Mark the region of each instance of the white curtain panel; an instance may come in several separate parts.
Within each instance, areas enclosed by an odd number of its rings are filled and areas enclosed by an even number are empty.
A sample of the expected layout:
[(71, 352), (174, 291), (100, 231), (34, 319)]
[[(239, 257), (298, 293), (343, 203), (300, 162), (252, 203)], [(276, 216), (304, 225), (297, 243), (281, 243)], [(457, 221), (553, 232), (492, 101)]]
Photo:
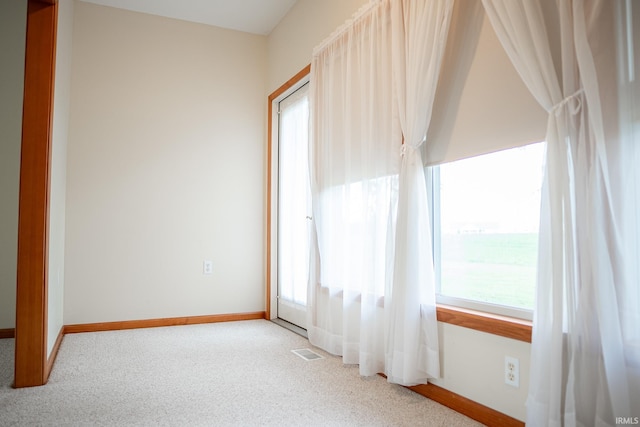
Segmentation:
[(359, 364), (361, 374), (369, 376), (383, 371), (391, 382), (407, 385), (426, 383), (428, 377), (440, 377), (435, 291), (427, 195), (420, 150), (430, 122), (433, 102), (453, 7), (453, 0), (383, 0), (365, 6), (355, 18), (314, 51), (311, 76), (312, 141), (310, 162), (314, 219), (316, 235), (308, 295), (308, 332), (311, 343), (342, 357), (345, 363)]
[(393, 73), (399, 120), (404, 140), (402, 161), (400, 170), (393, 281), (391, 289), (386, 350), (386, 374), (391, 382), (408, 385), (426, 383), (429, 377), (436, 378), (440, 376), (438, 335), (436, 313), (435, 288), (430, 219), (426, 185), (420, 148), (425, 140), (431, 119), (436, 89), (446, 45), (454, 0), (399, 0), (392, 2)]
[(359, 364), (361, 375), (373, 375), (385, 371), (385, 336), (384, 329), (392, 269), (390, 260), (395, 222), (401, 136), (392, 119), (396, 115), (392, 95), (390, 17), (389, 2), (367, 4), (353, 19), (314, 51), (311, 69), (311, 117), (310, 166), (315, 243), (312, 247), (311, 271), (308, 292), (308, 310), (307, 327), (310, 343), (342, 357), (345, 364)]
[(533, 0), (483, 0), (486, 11), (500, 40), (526, 85), (549, 114), (547, 134), (547, 156), (542, 198), (537, 295), (533, 332), (529, 397), (527, 403), (527, 424), (533, 426), (594, 426), (615, 425), (620, 418), (637, 417), (640, 406), (640, 340), (639, 253), (640, 235), (640, 176), (638, 172), (640, 135), (633, 111), (637, 111), (637, 81), (629, 64), (634, 64), (633, 28), (632, 2), (603, 0), (565, 0), (556, 2)]

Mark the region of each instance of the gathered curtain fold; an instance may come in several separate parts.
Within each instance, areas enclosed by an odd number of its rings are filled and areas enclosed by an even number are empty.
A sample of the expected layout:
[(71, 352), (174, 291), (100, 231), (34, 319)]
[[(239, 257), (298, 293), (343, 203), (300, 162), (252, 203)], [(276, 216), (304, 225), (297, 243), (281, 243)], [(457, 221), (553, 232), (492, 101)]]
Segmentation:
[(425, 140), (431, 119), (436, 89), (446, 45), (454, 4), (453, 0), (415, 1), (392, 1), (393, 78), (398, 108), (399, 121), (403, 136), (403, 153), (399, 177), (399, 187), (393, 278), (391, 290), (386, 348), (386, 373), (390, 381), (407, 385), (426, 383), (429, 378), (440, 377), (438, 334), (437, 327), (435, 292), (436, 287), (433, 260), (430, 219), (427, 191), (420, 148)]
[(527, 424), (533, 426), (614, 425), (617, 417), (631, 419), (639, 406), (640, 368), (638, 329), (640, 318), (639, 282), (640, 202), (637, 189), (640, 184), (638, 168), (640, 134), (627, 124), (634, 119), (625, 116), (625, 109), (630, 107), (627, 96), (630, 77), (625, 77), (619, 59), (630, 54), (617, 48), (620, 44), (618, 26), (625, 15), (624, 2), (603, 0), (570, 0), (558, 2), (531, 0), (482, 0), (486, 12), (503, 46), (530, 91), (548, 112), (546, 164), (542, 196), (537, 289), (532, 341), (530, 384), (527, 405)]

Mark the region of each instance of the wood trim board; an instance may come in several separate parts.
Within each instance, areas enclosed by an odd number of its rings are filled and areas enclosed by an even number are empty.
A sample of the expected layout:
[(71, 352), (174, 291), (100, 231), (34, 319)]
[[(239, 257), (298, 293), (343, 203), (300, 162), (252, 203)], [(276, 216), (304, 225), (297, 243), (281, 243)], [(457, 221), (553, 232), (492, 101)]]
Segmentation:
[(48, 379), (52, 370), (64, 337), (64, 327), (62, 327), (59, 332), (51, 353), (48, 358), (45, 371), (45, 383)]
[(488, 426), (513, 427), (524, 427), (525, 423), (493, 409), (438, 386), (433, 384), (426, 384), (409, 387), (407, 388), (423, 396), (450, 408), (451, 409)]
[(438, 321), (468, 328), (525, 342), (531, 343), (532, 331), (532, 322), (508, 317), (443, 305), (437, 305), (437, 319)]
[(10, 339), (15, 337), (15, 329), (13, 328), (7, 328), (5, 329), (0, 329), (0, 339)]
[(47, 347), (47, 300), (48, 235), (51, 147), (57, 25), (57, 3), (28, 0), (27, 17), (21, 157), (20, 172), (17, 277), (16, 295), (15, 368), (14, 388), (44, 385), (46, 381)]
[(293, 86), (306, 76), (310, 74), (311, 70), (311, 66), (312, 65), (308, 64), (291, 78), (287, 81), (281, 86), (269, 95), (269, 103), (270, 103), (284, 93)]
[[(448, 407), (457, 412), (482, 423), (488, 426), (509, 427), (524, 427), (525, 423), (498, 411), (478, 403), (465, 397), (436, 385), (430, 383), (413, 386), (406, 386), (404, 387), (422, 396)], [(387, 378), (385, 374), (379, 373), (380, 376)]]
[(162, 327), (188, 325), (225, 322), (233, 321), (252, 320), (265, 319), (265, 311), (257, 312), (210, 315), (184, 317), (121, 321), (92, 323), (88, 324), (74, 324), (64, 326), (64, 334), (82, 333), (89, 332), (115, 331), (119, 330)]

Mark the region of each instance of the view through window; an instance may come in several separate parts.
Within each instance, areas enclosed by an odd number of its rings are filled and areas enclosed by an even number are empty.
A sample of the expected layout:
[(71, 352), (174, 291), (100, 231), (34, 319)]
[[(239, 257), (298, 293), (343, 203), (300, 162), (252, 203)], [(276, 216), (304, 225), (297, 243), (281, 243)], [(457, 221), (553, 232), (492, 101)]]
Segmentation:
[(535, 290), (541, 189), (543, 173), (544, 143), (538, 143), (441, 165), (437, 168), (434, 181), (434, 246), (436, 272), (439, 282), (439, 296), (473, 301), (533, 311)]

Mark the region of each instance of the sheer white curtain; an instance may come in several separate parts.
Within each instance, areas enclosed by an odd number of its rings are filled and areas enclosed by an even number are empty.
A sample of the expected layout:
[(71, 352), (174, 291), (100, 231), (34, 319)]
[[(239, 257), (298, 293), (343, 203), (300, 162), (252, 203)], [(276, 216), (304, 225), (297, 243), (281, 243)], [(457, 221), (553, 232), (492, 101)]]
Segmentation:
[(542, 199), (537, 297), (534, 319), (529, 397), (527, 404), (527, 424), (534, 426), (568, 426), (615, 425), (617, 417), (639, 416), (640, 366), (638, 327), (640, 320), (639, 274), (640, 214), (638, 191), (640, 185), (637, 118), (629, 114), (638, 98), (628, 97), (637, 81), (623, 64), (634, 64), (633, 49), (620, 49), (629, 33), (620, 29), (629, 23), (631, 2), (603, 0), (569, 0), (556, 2), (532, 0), (483, 0), (486, 11), (504, 47), (527, 86), (549, 114), (547, 134), (547, 160)]
[(390, 20), (389, 2), (367, 4), (355, 18), (314, 51), (311, 70), (311, 107), (312, 125), (310, 150), (313, 220), (316, 231), (309, 286), (307, 329), (310, 342), (334, 354), (342, 355), (345, 364), (359, 364), (361, 375), (373, 375), (384, 371), (385, 314), (392, 271), (389, 250), (394, 232), (401, 136), (392, 119), (395, 115), (392, 94)]
[(392, 2), (393, 73), (400, 124), (404, 140), (403, 153), (399, 181), (399, 192), (395, 247), (393, 284), (391, 288), (387, 348), (386, 372), (390, 381), (407, 385), (426, 383), (429, 377), (436, 378), (440, 376), (438, 338), (435, 295), (435, 283), (427, 192), (420, 147), (424, 142), (431, 119), (433, 105), (453, 9), (453, 0), (407, 0)]

